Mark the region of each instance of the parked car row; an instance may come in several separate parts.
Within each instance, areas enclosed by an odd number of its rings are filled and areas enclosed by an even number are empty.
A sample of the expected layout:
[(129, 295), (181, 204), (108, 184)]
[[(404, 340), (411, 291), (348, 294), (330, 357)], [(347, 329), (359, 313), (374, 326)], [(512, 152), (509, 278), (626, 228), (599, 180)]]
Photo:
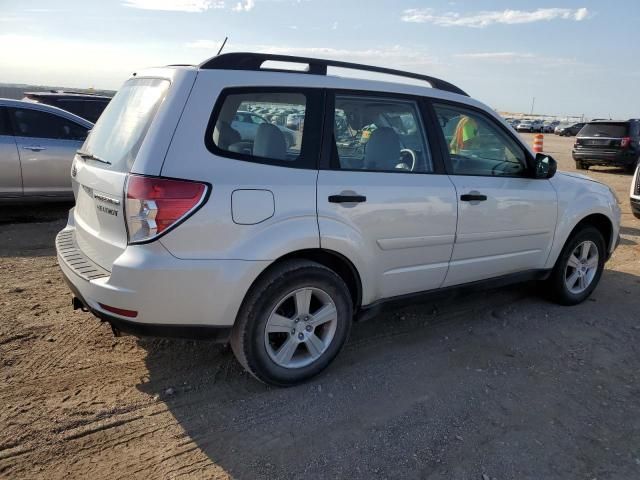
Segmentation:
[(505, 119), (517, 132), (538, 133), (552, 133), (555, 128), (560, 122), (556, 120), (528, 119), (507, 118)]

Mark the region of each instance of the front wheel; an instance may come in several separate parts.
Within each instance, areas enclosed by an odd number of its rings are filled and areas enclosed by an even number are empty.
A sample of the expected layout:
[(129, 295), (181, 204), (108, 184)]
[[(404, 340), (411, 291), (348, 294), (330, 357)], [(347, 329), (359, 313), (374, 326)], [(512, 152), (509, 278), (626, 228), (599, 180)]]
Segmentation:
[(548, 291), (554, 300), (563, 305), (574, 305), (582, 302), (591, 294), (599, 282), (604, 266), (606, 255), (605, 244), (602, 234), (595, 228), (591, 226), (586, 226), (572, 235), (565, 245), (547, 282)]
[(303, 260), (292, 260), (275, 266), (256, 283), (245, 299), (231, 337), (231, 345), (237, 359), (250, 373), (263, 382), (278, 386), (290, 386), (304, 381), (320, 373), (337, 355), (347, 339), (351, 326), (353, 309), (349, 291), (343, 280), (331, 270), (317, 263)]

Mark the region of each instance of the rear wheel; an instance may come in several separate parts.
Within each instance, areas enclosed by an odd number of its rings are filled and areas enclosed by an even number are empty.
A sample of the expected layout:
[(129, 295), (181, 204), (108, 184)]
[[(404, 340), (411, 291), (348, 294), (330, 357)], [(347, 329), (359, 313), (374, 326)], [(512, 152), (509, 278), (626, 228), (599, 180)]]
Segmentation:
[(604, 266), (606, 256), (605, 243), (602, 235), (595, 227), (586, 226), (572, 235), (565, 245), (547, 282), (548, 291), (554, 300), (563, 305), (574, 305), (582, 302), (591, 294), (599, 282)]
[(348, 289), (343, 280), (333, 271), (317, 263), (303, 260), (291, 260), (276, 266), (255, 284), (245, 300), (231, 337), (231, 345), (235, 355), (240, 362), (250, 373), (263, 382), (278, 386), (290, 386), (304, 381), (321, 372), (337, 355), (348, 337), (352, 320), (352, 304)]

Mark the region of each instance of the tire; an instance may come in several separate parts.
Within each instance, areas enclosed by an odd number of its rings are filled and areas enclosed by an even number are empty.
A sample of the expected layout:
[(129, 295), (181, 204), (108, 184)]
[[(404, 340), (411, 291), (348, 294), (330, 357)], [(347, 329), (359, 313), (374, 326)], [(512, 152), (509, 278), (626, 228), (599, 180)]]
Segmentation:
[[(290, 260), (275, 266), (256, 282), (245, 298), (232, 332), (230, 343), (236, 357), (245, 369), (260, 381), (271, 385), (283, 387), (296, 385), (318, 374), (326, 368), (340, 351), (348, 337), (352, 325), (353, 307), (349, 291), (343, 280), (333, 271), (317, 263), (304, 260)], [(332, 305), (335, 312), (329, 321), (316, 325), (324, 316), (318, 314), (323, 307), (323, 312), (331, 312)], [(306, 294), (309, 298), (307, 312), (295, 305), (300, 297), (300, 305), (305, 304)], [(267, 332), (267, 327), (275, 331)]]
[(589, 168), (590, 167), (583, 162), (581, 161), (577, 161), (575, 162), (576, 166), (576, 169), (581, 170), (588, 170)]
[(631, 174), (635, 173), (636, 167), (637, 169), (638, 162), (635, 162), (635, 163), (627, 165), (624, 168), (625, 172)]
[[(601, 233), (595, 227), (587, 225), (572, 234), (563, 248), (551, 274), (546, 283), (546, 290), (553, 300), (562, 305), (575, 305), (582, 302), (590, 296), (600, 280), (604, 266), (606, 255), (605, 242)], [(579, 291), (581, 279), (577, 278), (573, 291), (567, 286), (572, 274), (576, 272), (575, 268), (568, 269), (568, 264), (575, 250), (586, 242), (590, 242), (597, 251), (597, 262), (593, 262), (594, 267), (593, 276), (590, 276), (590, 270), (585, 276), (585, 281), (589, 282), (584, 290)], [(594, 249), (590, 249), (591, 254)]]

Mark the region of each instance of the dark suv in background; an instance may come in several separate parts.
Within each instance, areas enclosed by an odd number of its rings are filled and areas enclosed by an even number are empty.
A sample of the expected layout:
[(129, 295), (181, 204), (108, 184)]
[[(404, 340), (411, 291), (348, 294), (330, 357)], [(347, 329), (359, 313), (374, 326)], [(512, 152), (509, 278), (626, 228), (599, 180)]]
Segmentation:
[(95, 123), (112, 98), (104, 95), (87, 93), (58, 91), (48, 91), (46, 92), (25, 92), (23, 100), (47, 104), (63, 109), (88, 120), (93, 123)]
[(623, 121), (614, 121), (610, 120), (589, 122), (578, 133), (571, 155), (576, 163), (576, 168), (586, 170), (592, 165), (615, 166), (622, 167), (629, 172), (633, 172), (640, 156), (640, 118)]
[(581, 123), (575, 123), (558, 129), (557, 134), (561, 136), (573, 136), (577, 135), (580, 130), (585, 126), (585, 123), (579, 122)]

